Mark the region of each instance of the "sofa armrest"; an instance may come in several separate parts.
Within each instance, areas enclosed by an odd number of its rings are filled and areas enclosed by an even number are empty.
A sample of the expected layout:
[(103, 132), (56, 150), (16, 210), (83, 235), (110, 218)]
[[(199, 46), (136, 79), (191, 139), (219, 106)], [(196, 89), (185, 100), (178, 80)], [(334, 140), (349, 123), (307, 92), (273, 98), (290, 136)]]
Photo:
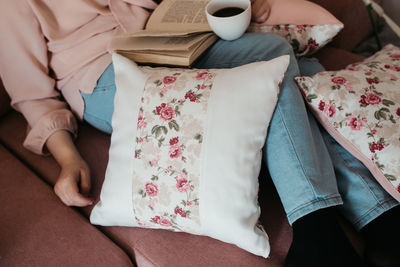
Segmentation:
[[(344, 24), (344, 28), (334, 39), (331, 44), (333, 47), (340, 48), (351, 51), (360, 43), (372, 34), (373, 30), (366, 6), (362, 0), (310, 0), (325, 8)], [(383, 1), (381, 0), (373, 0), (379, 4)]]
[(5, 90), (1, 80), (0, 81), (0, 117), (7, 113), (10, 109), (10, 99), (8, 95)]

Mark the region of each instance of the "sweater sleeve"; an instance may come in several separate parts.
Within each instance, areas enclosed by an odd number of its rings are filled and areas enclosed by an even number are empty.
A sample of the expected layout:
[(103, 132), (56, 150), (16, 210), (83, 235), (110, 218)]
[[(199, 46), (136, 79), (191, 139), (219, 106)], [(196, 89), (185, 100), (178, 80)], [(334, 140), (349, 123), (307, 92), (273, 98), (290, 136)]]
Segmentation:
[(55, 80), (50, 77), (49, 73), (47, 44), (39, 23), (29, 4), (24, 0), (16, 1), (0, 1), (0, 35), (2, 39), (0, 43), (0, 75), (4, 85), (11, 99), (11, 106), (23, 114), (29, 125), (29, 131), (23, 146), (38, 154), (43, 154), (43, 148), (47, 139), (53, 132), (63, 129), (68, 131), (75, 135), (77, 130), (77, 124), (75, 119), (65, 102), (59, 99), (59, 93), (55, 88)]

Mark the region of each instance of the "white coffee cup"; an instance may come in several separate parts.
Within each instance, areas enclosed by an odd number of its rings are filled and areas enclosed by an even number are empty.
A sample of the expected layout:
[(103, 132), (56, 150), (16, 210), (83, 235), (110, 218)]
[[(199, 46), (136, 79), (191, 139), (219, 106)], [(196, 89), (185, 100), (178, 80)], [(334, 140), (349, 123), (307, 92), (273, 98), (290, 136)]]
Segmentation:
[[(248, 27), (251, 19), (251, 4), (250, 0), (211, 0), (205, 8), (206, 17), (211, 28), (217, 36), (218, 35), (221, 39), (230, 41), (238, 38), (244, 34)], [(227, 7), (235, 7), (243, 9), (244, 11), (236, 15), (229, 16), (223, 17), (219, 16), (215, 16), (215, 12)]]

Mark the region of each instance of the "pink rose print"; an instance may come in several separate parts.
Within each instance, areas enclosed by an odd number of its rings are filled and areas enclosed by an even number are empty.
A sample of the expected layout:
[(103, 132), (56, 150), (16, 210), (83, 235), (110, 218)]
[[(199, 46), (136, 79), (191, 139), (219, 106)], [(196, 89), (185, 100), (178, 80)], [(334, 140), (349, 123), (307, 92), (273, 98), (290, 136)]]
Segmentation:
[(176, 186), (179, 192), (185, 192), (189, 190), (190, 188), (190, 186), (187, 180), (188, 179), (179, 179), (177, 182)]
[(156, 216), (150, 219), (155, 223), (159, 224), (161, 220), (160, 216)]
[(192, 204), (192, 202), (191, 201), (187, 201), (186, 204), (187, 206), (191, 206)]
[(317, 47), (318, 49), (319, 44), (313, 39), (309, 39), (308, 42), (307, 46), (309, 47), (311, 51), (316, 49)]
[(400, 185), (398, 185), (397, 190), (399, 193), (400, 191)]
[(151, 201), (150, 200), (149, 206), (153, 208), (154, 208), (155, 204), (158, 202), (156, 198), (154, 199)]
[(146, 127), (146, 123), (144, 122), (143, 111), (144, 110), (140, 110), (139, 113), (137, 125), (137, 129), (140, 129)]
[(188, 99), (192, 102), (197, 102), (197, 98), (194, 92), (191, 91), (191, 92), (186, 93), (185, 95), (185, 99), (186, 99), (190, 98)]
[(174, 212), (175, 214), (179, 214), (181, 217), (186, 218), (187, 217), (186, 213), (183, 212), (182, 208), (175, 208)]
[(158, 195), (158, 186), (155, 184), (151, 182), (148, 182), (147, 184), (146, 182), (145, 189), (148, 196), (153, 197)]
[(370, 145), (370, 151), (373, 153), (375, 153), (376, 150), (381, 151), (383, 148), (384, 150), (384, 145), (382, 144), (377, 144), (374, 142), (373, 141)]
[(400, 54), (394, 54), (390, 55), (391, 58), (396, 59), (400, 59)]
[(371, 105), (377, 105), (381, 102), (381, 98), (376, 94), (375, 93), (371, 93), (367, 95), (365, 99), (366, 102)]
[(135, 153), (134, 157), (137, 159), (141, 158), (140, 157), (140, 152), (139, 151), (135, 151)]
[(173, 137), (175, 138), (171, 138), (169, 142), (170, 145), (174, 145), (178, 143), (179, 141), (179, 137)]
[(155, 157), (152, 161), (151, 159), (151, 166), (157, 166), (160, 159), (161, 158), (160, 155), (157, 155), (156, 158)]
[(376, 134), (376, 129), (372, 129), (371, 132), (371, 134), (374, 134), (372, 135)]
[(197, 74), (196, 79), (199, 80), (203, 80), (207, 78), (208, 76), (208, 71), (201, 71)]
[(361, 100), (360, 98), (359, 103), (363, 106), (368, 106), (369, 105), (366, 100), (366, 96), (365, 95), (361, 95)]
[[(300, 33), (307, 27), (304, 25), (297, 25), (296, 28), (297, 28), (297, 32)], [(285, 26), (285, 30), (288, 31), (289, 31), (289, 27), (287, 26)]]
[(168, 90), (172, 89), (172, 86), (168, 86), (161, 88), (161, 92), (160, 90), (161, 94), (165, 95), (166, 94)]
[(167, 174), (172, 171), (172, 166), (168, 166), (168, 168), (164, 170), (164, 174)]
[(165, 121), (167, 122), (171, 121), (174, 117), (175, 116), (175, 112), (173, 108), (169, 106), (168, 106), (164, 103), (160, 104), (162, 105), (156, 107), (156, 111), (157, 115), (160, 115), (160, 118)]
[(332, 105), (330, 104), (326, 104), (323, 111), (328, 117), (333, 117), (336, 112), (336, 108)]
[(400, 115), (400, 108), (397, 108), (396, 113), (399, 117)]
[(179, 176), (179, 179), (186, 179), (187, 178), (187, 174), (185, 172), (181, 172)]
[(353, 88), (351, 83), (350, 83), (346, 85), (345, 88), (347, 91), (352, 92), (353, 92)]
[(367, 82), (370, 84), (379, 84), (379, 80), (376, 78), (367, 78)]
[(330, 80), (337, 85), (341, 85), (345, 84), (347, 80), (343, 77), (341, 76), (338, 76), (334, 77)]
[(177, 158), (181, 155), (182, 151), (181, 147), (177, 144), (173, 144), (175, 145), (171, 145), (169, 150), (169, 154), (170, 158)]
[(165, 218), (164, 218), (160, 220), (159, 224), (162, 226), (167, 227), (171, 227), (173, 225), (170, 220), (169, 220)]
[(361, 129), (363, 125), (362, 120), (353, 116), (348, 118), (349, 120), (349, 124), (352, 130), (359, 130)]
[(318, 105), (319, 110), (323, 111), (325, 106), (325, 102), (321, 100), (320, 101)]
[(165, 76), (163, 79), (163, 83), (166, 84), (171, 84), (175, 82), (176, 81), (176, 77), (172, 76)]

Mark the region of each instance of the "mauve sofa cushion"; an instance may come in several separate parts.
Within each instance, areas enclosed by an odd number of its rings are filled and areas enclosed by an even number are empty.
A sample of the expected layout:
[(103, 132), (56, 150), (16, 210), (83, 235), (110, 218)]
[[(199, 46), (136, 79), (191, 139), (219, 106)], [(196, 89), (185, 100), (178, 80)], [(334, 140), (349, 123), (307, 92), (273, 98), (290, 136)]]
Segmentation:
[[(137, 262), (138, 266), (188, 266), (195, 262), (205, 266), (215, 265), (222, 266), (282, 266), (286, 254), (291, 242), (292, 233), (278, 196), (267, 173), (264, 168), (264, 172), (260, 176), (260, 200), (261, 209), (268, 212), (261, 212), (261, 220), (269, 235), (271, 244), (271, 251), (270, 258), (266, 259), (251, 254), (233, 245), (228, 244), (206, 237), (180, 233), (175, 233), (163, 230), (156, 230), (122, 227), (98, 227), (130, 255)], [(49, 183), (53, 185), (56, 180), (59, 169), (55, 161), (50, 157), (40, 157), (24, 149), (21, 144), (24, 137), (25, 122), (21, 115), (11, 112), (0, 121), (0, 139), (28, 165), (32, 167), (35, 171)], [(91, 168), (92, 180), (92, 194), (98, 200), (108, 158), (109, 136), (98, 131), (84, 123), (80, 128), (80, 132), (76, 144)], [(89, 216), (92, 207), (81, 209), (85, 215)]]
[(1, 216), (0, 225), (0, 266), (133, 266), (131, 261), (127, 255), (108, 238), (93, 226), (82, 216), (74, 210), (65, 206), (59, 202), (49, 186), (40, 179), (2, 146), (0, 146), (0, 212)]

